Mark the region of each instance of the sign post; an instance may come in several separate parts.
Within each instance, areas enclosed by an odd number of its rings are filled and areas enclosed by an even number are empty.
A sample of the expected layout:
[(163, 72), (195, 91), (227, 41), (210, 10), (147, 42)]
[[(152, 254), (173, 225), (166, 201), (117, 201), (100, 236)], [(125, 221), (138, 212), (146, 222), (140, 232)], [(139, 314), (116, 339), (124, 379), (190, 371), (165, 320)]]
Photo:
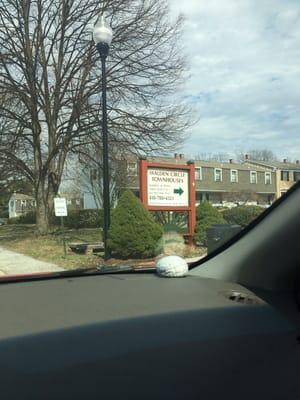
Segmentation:
[(64, 222), (63, 217), (67, 216), (67, 206), (66, 199), (64, 198), (54, 198), (54, 202), (55, 216), (60, 217), (61, 217), (61, 227), (63, 240), (64, 254), (65, 258), (67, 253), (66, 248), (66, 242), (65, 235)]
[(195, 228), (196, 220), (195, 175), (195, 167), (193, 163), (183, 164), (174, 164), (152, 163), (145, 160), (140, 160), (140, 199), (149, 211), (165, 211), (188, 212), (188, 232), (186, 235), (189, 239), (191, 245)]

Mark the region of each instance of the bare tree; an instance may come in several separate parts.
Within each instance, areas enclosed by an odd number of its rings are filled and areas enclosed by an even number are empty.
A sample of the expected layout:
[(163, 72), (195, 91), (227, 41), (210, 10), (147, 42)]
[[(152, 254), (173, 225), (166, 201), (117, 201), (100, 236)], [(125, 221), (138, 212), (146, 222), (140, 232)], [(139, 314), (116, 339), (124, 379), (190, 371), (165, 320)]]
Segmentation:
[[(83, 191), (92, 195), (96, 207), (100, 209), (103, 208), (103, 183), (102, 179), (103, 173), (102, 157), (101, 148), (95, 148), (91, 146), (82, 146), (81, 149), (78, 161), (81, 167), (80, 183), (79, 184)], [(123, 154), (115, 148), (111, 148), (109, 160), (110, 186), (110, 203), (113, 207), (119, 198), (121, 191), (127, 188), (129, 179), (127, 171), (127, 163), (126, 154)]]
[(218, 153), (208, 153), (204, 152), (196, 155), (196, 156), (192, 158), (196, 160), (207, 161), (226, 162), (228, 162), (230, 158), (229, 154), (220, 152)]
[(240, 151), (236, 151), (236, 157), (239, 162), (244, 162), (245, 160), (245, 155), (248, 155), (249, 159), (253, 160), (270, 162), (274, 161), (278, 161), (278, 158), (274, 152), (268, 149), (253, 149), (244, 153)]
[(245, 190), (241, 190), (238, 192), (230, 192), (226, 193), (225, 198), (226, 196), (226, 201), (236, 203), (240, 205), (245, 205), (250, 202), (251, 203), (257, 203), (257, 202), (259, 198), (258, 194), (254, 191), (249, 189), (243, 189)]
[(91, 27), (100, 13), (106, 11), (114, 31), (114, 37), (108, 62), (108, 123), (111, 145), (128, 152), (138, 153), (170, 149), (183, 140), (185, 128), (189, 122), (189, 109), (171, 99), (181, 83), (185, 68), (184, 57), (180, 44), (182, 16), (172, 22), (169, 13), (167, 0), (106, 0), (101, 3), (97, 0), (2, 0), (0, 6), (0, 95), (10, 99), (0, 105), (0, 115), (7, 123), (7, 129), (0, 131), (0, 164), (10, 165), (10, 169), (20, 173), (33, 184), (37, 205), (37, 225), (40, 233), (46, 233), (48, 228), (48, 217), (52, 211), (54, 197), (58, 191), (67, 157), (79, 151), (85, 145), (101, 146), (100, 128), (101, 120), (99, 115), (101, 79), (97, 52), (91, 40)]

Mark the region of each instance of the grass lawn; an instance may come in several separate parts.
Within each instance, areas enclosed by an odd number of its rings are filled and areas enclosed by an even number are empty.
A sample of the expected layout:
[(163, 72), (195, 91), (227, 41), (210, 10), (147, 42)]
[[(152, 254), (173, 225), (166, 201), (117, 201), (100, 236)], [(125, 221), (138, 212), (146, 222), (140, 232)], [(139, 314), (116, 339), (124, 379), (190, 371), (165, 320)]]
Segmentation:
[[(55, 228), (46, 236), (37, 236), (35, 233), (35, 225), (5, 225), (0, 227), (0, 245), (6, 248), (32, 257), (44, 261), (50, 262), (68, 269), (96, 266), (103, 263), (102, 258), (98, 255), (90, 255), (69, 253), (64, 257), (63, 243), (59, 228)], [(101, 233), (100, 229), (80, 229), (76, 230), (66, 230), (66, 237), (67, 243), (72, 242), (101, 241)]]
[[(104, 263), (100, 253), (96, 254), (77, 254), (69, 252), (65, 258), (64, 256), (63, 243), (60, 229), (55, 226), (47, 236), (37, 236), (35, 232), (35, 225), (5, 225), (0, 227), (0, 245), (10, 250), (27, 255), (39, 260), (50, 262), (68, 269), (83, 268), (102, 265)], [(199, 257), (207, 252), (205, 248), (194, 247), (186, 246), (183, 242), (181, 235), (173, 235), (165, 234), (163, 246), (165, 255), (169, 255), (174, 254), (185, 257)], [(66, 242), (97, 242), (101, 241), (101, 229), (86, 229), (66, 230)], [(121, 260), (113, 258), (104, 264), (117, 265), (121, 264), (134, 265), (154, 265), (156, 259), (142, 260)]]

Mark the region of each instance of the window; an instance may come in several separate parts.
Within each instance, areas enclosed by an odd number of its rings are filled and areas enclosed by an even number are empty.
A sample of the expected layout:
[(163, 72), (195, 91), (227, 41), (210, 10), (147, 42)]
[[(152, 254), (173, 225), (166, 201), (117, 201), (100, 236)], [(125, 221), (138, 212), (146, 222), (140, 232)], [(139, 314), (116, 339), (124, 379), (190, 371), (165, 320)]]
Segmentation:
[(295, 182), (300, 181), (300, 171), (294, 171), (294, 175), (293, 173), (294, 177), (294, 180)]
[(231, 170), (230, 173), (230, 181), (233, 183), (237, 183), (238, 181), (238, 171), (236, 170)]
[(196, 167), (195, 170), (195, 180), (202, 180), (202, 168), (200, 167)]
[(134, 162), (129, 162), (127, 165), (127, 172), (129, 176), (133, 176), (137, 175), (137, 164)]
[(257, 184), (257, 172), (255, 171), (250, 171), (250, 183), (253, 184)]
[(221, 182), (222, 180), (222, 169), (216, 168), (214, 170), (214, 178), (215, 182)]
[(289, 181), (289, 171), (281, 171), (281, 181)]
[(197, 203), (201, 203), (203, 200), (203, 194), (202, 192), (198, 192), (197, 190), (196, 195), (196, 201)]
[(26, 200), (21, 200), (20, 203), (21, 207), (21, 211), (24, 212), (26, 208)]
[(97, 171), (98, 173), (97, 169), (91, 169), (90, 172), (90, 180), (93, 181), (97, 180), (97, 175), (98, 175)]
[(272, 183), (271, 178), (271, 172), (265, 172), (265, 184), (268, 185)]

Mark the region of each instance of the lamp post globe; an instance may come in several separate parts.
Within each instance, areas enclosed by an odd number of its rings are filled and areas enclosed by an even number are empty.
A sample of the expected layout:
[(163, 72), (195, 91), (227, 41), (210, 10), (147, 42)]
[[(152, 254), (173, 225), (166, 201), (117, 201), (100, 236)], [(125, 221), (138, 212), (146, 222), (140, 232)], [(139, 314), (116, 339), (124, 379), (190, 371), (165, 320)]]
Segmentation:
[(108, 243), (108, 234), (110, 223), (110, 196), (109, 173), (108, 141), (107, 122), (106, 86), (106, 60), (113, 35), (112, 29), (106, 21), (104, 15), (101, 15), (98, 19), (94, 27), (93, 34), (93, 39), (97, 47), (101, 59), (102, 75), (102, 141), (103, 149), (102, 153), (103, 161), (103, 214), (104, 216), (103, 227), (104, 259), (106, 260), (110, 257)]
[(96, 44), (101, 43), (105, 43), (109, 46), (111, 43), (113, 35), (112, 29), (106, 21), (104, 15), (101, 15), (94, 26), (93, 33), (93, 37), (94, 41)]

